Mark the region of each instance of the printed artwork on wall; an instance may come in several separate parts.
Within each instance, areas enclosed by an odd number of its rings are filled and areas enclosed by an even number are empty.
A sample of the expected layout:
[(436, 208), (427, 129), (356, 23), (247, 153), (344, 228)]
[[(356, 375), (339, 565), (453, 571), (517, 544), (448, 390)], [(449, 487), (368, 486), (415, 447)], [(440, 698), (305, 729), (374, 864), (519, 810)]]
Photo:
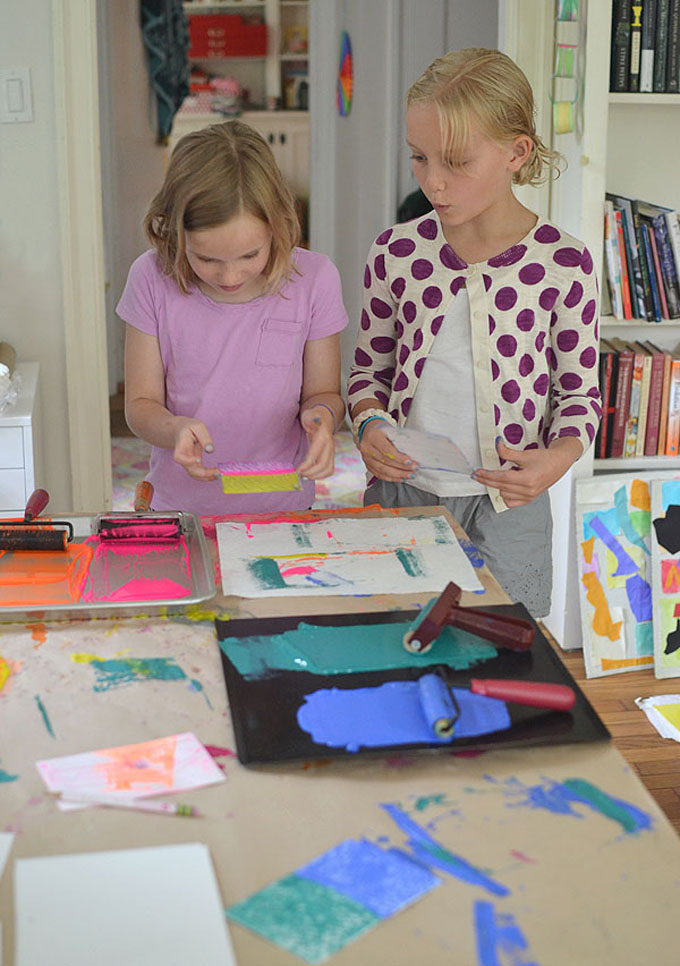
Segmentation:
[(654, 667), (654, 640), (652, 619), (651, 498), (650, 487), (653, 480), (673, 480), (673, 473), (608, 475), (578, 480), (576, 484), (576, 517), (580, 602), (585, 667), (588, 678)]
[(652, 485), (651, 506), (651, 557), (654, 639), (654, 664), (656, 677), (661, 678), (680, 676), (680, 480), (655, 480)]

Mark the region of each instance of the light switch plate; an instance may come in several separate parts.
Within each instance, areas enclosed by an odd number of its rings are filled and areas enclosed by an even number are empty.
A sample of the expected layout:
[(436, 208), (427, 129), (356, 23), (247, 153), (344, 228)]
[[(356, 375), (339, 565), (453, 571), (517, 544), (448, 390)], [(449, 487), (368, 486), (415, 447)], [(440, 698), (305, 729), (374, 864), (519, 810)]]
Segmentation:
[(30, 72), (29, 67), (0, 67), (0, 123), (28, 122), (33, 120)]

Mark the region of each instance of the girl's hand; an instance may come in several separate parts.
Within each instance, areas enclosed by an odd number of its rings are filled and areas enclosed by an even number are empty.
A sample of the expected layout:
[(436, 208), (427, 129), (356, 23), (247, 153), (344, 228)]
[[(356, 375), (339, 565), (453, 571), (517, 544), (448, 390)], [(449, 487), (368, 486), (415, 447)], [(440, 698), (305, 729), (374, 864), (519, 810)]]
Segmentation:
[(220, 470), (216, 467), (207, 468), (202, 465), (202, 452), (212, 453), (214, 448), (208, 429), (202, 421), (184, 417), (178, 417), (175, 426), (173, 459), (195, 480), (210, 481), (216, 479)]
[(416, 462), (398, 450), (388, 438), (381, 427), (385, 424), (383, 420), (373, 418), (363, 431), (359, 448), (363, 460), (368, 472), (379, 479), (394, 482), (402, 482), (412, 479), (418, 466)]
[(483, 485), (497, 488), (507, 507), (516, 507), (528, 504), (561, 478), (564, 474), (579, 457), (583, 450), (581, 443), (575, 437), (563, 437), (553, 442), (547, 450), (536, 449), (519, 451), (511, 449), (499, 440), (497, 444), (497, 452), (502, 459), (516, 464), (511, 468), (491, 471), (483, 469), (476, 469), (472, 477)]
[(309, 448), (306, 456), (302, 463), (297, 467), (298, 474), (312, 480), (325, 478), (333, 474), (335, 449), (331, 414), (319, 407), (311, 407), (300, 414), (300, 422), (307, 435), (309, 442)]

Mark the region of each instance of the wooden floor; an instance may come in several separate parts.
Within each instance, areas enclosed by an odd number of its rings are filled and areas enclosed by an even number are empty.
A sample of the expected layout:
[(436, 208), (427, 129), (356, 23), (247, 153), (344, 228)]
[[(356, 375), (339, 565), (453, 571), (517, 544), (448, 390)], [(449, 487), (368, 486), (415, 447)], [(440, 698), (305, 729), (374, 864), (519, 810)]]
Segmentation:
[(634, 702), (634, 698), (669, 693), (680, 693), (680, 679), (656, 679), (651, 671), (639, 671), (586, 680), (582, 650), (566, 651), (553, 644), (560, 657), (610, 732), (615, 746), (628, 761), (676, 830), (680, 834), (680, 743), (662, 738)]

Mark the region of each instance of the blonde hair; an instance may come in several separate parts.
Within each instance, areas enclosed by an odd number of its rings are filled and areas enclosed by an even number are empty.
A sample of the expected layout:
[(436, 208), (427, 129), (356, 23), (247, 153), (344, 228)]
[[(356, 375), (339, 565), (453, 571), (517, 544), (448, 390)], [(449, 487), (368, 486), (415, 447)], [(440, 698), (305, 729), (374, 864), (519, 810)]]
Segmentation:
[(268, 292), (276, 292), (294, 270), (292, 253), (300, 238), (300, 226), (293, 197), (285, 183), (267, 143), (259, 133), (241, 121), (234, 120), (210, 126), (184, 136), (173, 150), (162, 187), (152, 201), (144, 219), (145, 234), (157, 252), (163, 272), (172, 277), (184, 295), (198, 281), (186, 257), (186, 232), (212, 228), (223, 224), (240, 214), (249, 214), (267, 224), (272, 233), (271, 253), (264, 271)]
[(454, 167), (461, 163), (464, 150), (471, 133), (471, 124), (476, 121), (488, 137), (499, 143), (511, 141), (521, 135), (527, 135), (533, 141), (529, 157), (512, 178), (517, 185), (539, 184), (552, 174), (559, 176), (562, 160), (560, 154), (547, 148), (535, 130), (533, 93), (527, 78), (514, 61), (500, 51), (481, 48), (469, 48), (450, 52), (434, 61), (408, 91), (407, 106), (428, 103), (435, 105), (440, 119), (444, 153)]

